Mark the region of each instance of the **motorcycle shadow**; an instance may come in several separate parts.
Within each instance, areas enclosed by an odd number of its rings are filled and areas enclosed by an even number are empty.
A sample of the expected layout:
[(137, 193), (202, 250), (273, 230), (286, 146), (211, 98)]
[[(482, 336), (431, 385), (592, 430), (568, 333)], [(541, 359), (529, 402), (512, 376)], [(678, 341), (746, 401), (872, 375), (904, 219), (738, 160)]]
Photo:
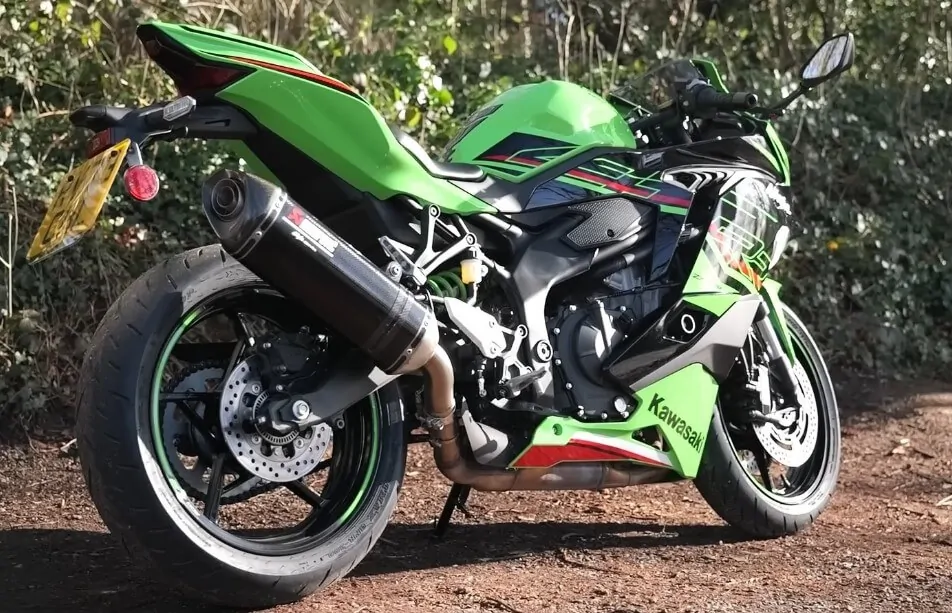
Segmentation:
[(540, 522), (504, 522), (453, 524), (442, 538), (433, 536), (433, 524), (413, 524), (391, 523), (367, 558), (350, 573), (352, 577), (383, 575), (392, 573), (433, 569), (449, 566), (476, 565), (535, 556), (555, 556), (570, 565), (585, 565), (571, 560), (573, 551), (582, 553), (610, 549), (659, 549), (669, 547), (702, 547), (745, 540), (742, 535), (725, 525), (664, 525), (656, 523), (622, 522), (608, 523)]
[[(147, 571), (133, 563), (113, 536), (102, 532), (59, 529), (0, 529), (0, 611), (14, 612), (67, 610), (73, 613), (135, 612), (140, 613), (199, 613), (224, 610), (197, 604), (183, 595), (171, 592)], [(477, 565), (528, 556), (556, 555), (571, 564), (572, 553), (612, 548), (650, 548), (704, 546), (739, 540), (737, 534), (724, 526), (696, 525), (665, 526), (649, 523), (548, 523), (512, 523), (454, 524), (442, 540), (434, 540), (432, 524), (392, 524), (367, 558), (351, 573), (352, 577), (375, 576), (456, 565)]]
[(65, 529), (16, 529), (0, 531), (0, 611), (21, 613), (28, 611), (86, 613), (136, 612), (141, 613), (200, 613), (223, 609), (199, 606), (151, 579), (152, 571), (144, 571), (132, 562), (116, 539), (108, 533)]

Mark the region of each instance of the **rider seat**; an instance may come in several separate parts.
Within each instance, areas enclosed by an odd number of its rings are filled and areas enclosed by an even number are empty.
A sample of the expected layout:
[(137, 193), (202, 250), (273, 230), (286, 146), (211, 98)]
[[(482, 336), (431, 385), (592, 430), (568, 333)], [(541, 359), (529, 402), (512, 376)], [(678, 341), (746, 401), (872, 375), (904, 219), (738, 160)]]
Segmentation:
[(484, 172), (479, 166), (468, 164), (439, 162), (432, 159), (421, 144), (407, 133), (398, 127), (391, 125), (390, 128), (398, 143), (406, 149), (430, 175), (441, 179), (471, 182), (477, 182), (483, 180), (486, 176)]

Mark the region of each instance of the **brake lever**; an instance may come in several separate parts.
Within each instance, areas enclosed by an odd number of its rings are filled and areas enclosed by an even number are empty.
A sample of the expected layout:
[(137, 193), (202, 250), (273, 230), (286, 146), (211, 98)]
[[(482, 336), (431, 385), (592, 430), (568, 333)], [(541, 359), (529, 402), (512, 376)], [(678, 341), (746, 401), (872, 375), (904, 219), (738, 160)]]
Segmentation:
[(756, 107), (748, 110), (747, 112), (769, 120), (775, 120), (785, 115), (786, 111), (785, 109), (772, 107)]

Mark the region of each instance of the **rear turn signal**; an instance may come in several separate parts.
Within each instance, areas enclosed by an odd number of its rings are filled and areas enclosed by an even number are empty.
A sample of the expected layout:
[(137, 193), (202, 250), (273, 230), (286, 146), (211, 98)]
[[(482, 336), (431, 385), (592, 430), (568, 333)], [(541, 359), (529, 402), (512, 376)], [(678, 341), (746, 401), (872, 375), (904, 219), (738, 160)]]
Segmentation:
[(148, 166), (144, 165), (136, 165), (128, 167), (123, 176), (124, 184), (127, 192), (132, 198), (143, 202), (151, 200), (156, 196), (159, 190), (159, 179), (155, 170)]

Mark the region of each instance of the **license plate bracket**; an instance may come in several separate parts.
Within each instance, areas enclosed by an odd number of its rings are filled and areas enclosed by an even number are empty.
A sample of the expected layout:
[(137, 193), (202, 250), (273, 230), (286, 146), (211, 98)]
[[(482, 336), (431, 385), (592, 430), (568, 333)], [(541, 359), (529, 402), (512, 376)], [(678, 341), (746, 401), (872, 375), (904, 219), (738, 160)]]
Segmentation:
[(72, 246), (92, 230), (102, 210), (110, 189), (116, 178), (131, 143), (130, 139), (124, 139), (81, 164), (67, 173), (56, 188), (44, 218), (34, 238), (26, 259), (31, 265)]

